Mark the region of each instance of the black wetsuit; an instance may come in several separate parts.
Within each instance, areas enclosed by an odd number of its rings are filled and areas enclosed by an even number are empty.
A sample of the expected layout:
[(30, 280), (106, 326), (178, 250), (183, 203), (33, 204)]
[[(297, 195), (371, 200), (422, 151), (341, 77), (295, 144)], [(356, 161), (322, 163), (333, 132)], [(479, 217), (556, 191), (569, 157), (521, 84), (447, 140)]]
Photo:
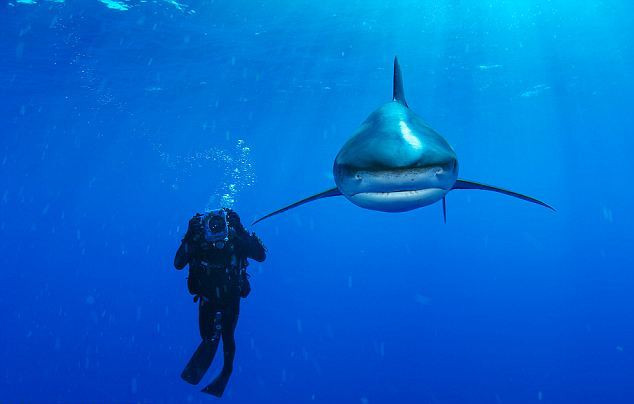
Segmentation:
[(196, 237), (190, 223), (190, 227), (177, 252), (174, 261), (175, 268), (181, 270), (189, 263), (189, 272), (188, 285), (190, 292), (196, 295), (199, 302), (199, 328), (202, 341), (190, 364), (197, 357), (202, 357), (202, 362), (193, 374), (183, 374), (184, 379), (196, 385), (213, 360), (220, 338), (223, 342), (224, 363), (220, 374), (204, 391), (221, 396), (233, 369), (233, 362), (236, 348), (234, 334), (239, 314), (241, 296), (245, 296), (249, 287), (245, 269), (248, 258), (261, 262), (266, 258), (265, 248), (257, 236), (248, 233), (241, 224), (236, 213), (230, 210), (227, 216), (230, 229), (229, 241), (222, 248), (218, 248), (205, 241), (203, 237)]

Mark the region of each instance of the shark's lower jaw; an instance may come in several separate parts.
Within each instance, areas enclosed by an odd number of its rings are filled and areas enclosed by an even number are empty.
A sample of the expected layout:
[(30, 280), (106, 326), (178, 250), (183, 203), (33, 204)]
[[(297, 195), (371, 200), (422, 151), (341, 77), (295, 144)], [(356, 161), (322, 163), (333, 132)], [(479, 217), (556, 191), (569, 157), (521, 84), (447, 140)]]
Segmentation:
[(435, 203), (444, 197), (448, 190), (440, 188), (425, 188), (427, 189), (384, 192), (362, 192), (346, 196), (351, 202), (358, 206), (368, 209), (387, 212), (400, 212), (412, 210), (417, 208)]

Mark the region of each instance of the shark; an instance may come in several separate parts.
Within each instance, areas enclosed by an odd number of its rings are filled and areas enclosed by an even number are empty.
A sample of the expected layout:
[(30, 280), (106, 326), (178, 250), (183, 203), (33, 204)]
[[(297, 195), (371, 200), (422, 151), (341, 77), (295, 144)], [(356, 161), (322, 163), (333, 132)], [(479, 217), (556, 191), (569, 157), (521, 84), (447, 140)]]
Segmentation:
[(328, 197), (343, 196), (355, 205), (367, 209), (386, 212), (405, 212), (442, 201), (444, 222), (447, 217), (446, 194), (454, 190), (481, 190), (497, 192), (554, 210), (552, 206), (535, 198), (506, 189), (458, 178), (459, 165), (456, 153), (446, 139), (428, 125), (409, 107), (405, 97), (401, 69), (397, 57), (394, 57), (393, 99), (371, 113), (358, 129), (341, 148), (335, 158), (333, 168), (335, 187), (303, 199), (258, 218), (253, 224), (307, 203)]

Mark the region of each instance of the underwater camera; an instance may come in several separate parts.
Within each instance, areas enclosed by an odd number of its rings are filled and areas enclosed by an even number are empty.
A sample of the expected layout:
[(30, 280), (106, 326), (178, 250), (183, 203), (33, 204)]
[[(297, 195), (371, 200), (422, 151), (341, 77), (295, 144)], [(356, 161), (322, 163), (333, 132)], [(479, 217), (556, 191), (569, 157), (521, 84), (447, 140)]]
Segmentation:
[(225, 209), (220, 209), (216, 210), (212, 210), (202, 217), (205, 240), (213, 245), (217, 248), (222, 249), (229, 238), (229, 228)]

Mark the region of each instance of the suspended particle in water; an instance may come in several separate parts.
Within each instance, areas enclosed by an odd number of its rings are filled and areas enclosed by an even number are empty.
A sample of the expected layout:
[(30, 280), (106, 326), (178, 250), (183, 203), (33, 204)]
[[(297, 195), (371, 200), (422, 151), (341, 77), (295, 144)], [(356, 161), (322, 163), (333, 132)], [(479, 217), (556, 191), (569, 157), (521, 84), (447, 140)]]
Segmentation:
[(431, 298), (424, 296), (420, 294), (416, 294), (414, 299), (415, 299), (416, 302), (423, 306), (428, 305), (430, 304)]

